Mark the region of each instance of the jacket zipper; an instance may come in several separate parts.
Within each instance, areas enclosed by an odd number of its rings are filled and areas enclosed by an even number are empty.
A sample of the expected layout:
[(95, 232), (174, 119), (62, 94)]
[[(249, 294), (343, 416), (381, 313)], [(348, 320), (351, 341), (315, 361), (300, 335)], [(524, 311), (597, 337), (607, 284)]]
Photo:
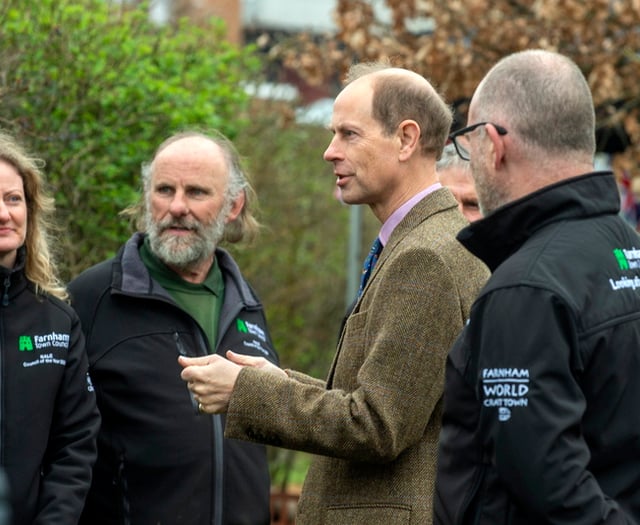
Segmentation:
[[(213, 498), (214, 510), (213, 525), (223, 525), (223, 503), (224, 491), (223, 468), (224, 464), (223, 449), (223, 439), (224, 437), (221, 417), (220, 413), (212, 415), (213, 430), (214, 464), (214, 485)], [(209, 354), (208, 349), (202, 334), (198, 326), (197, 333), (200, 346), (204, 356)]]
[[(179, 354), (188, 358), (188, 354), (187, 354), (177, 330), (174, 334), (174, 338), (177, 350), (178, 350)], [(199, 414), (198, 403), (195, 399), (192, 392), (186, 386), (191, 402), (192, 406), (195, 412)]]
[(9, 275), (7, 275), (4, 280), (4, 289), (2, 301), (2, 305), (4, 306), (8, 306), (9, 302), (9, 290), (11, 282), (11, 280)]
[[(224, 482), (223, 477), (224, 469), (223, 444), (224, 434), (222, 426), (222, 416), (214, 413), (211, 417), (213, 426), (213, 466), (214, 470), (213, 475), (213, 525), (223, 525), (223, 512)], [(178, 332), (174, 332), (174, 338), (176, 347), (180, 355), (187, 356), (187, 354)], [(198, 342), (203, 355), (209, 354), (205, 341), (199, 328), (195, 329), (198, 336)], [(190, 398), (195, 411), (199, 414), (198, 405), (189, 389)]]
[(128, 497), (128, 486), (127, 481), (125, 475), (125, 459), (124, 454), (121, 454), (119, 459), (118, 472), (118, 479), (122, 493), (123, 525), (131, 525), (130, 512), (130, 507)]
[(214, 502), (214, 525), (223, 525), (223, 498), (224, 494), (223, 483), (223, 440), (224, 436), (222, 427), (221, 414), (212, 414), (214, 430), (214, 454), (215, 458)]
[[(465, 522), (466, 513), (471, 502), (475, 497), (480, 488), (485, 476), (486, 464), (482, 462), (478, 473), (475, 478), (470, 489), (464, 497), (460, 513), (455, 522), (456, 525), (460, 525)], [(480, 514), (476, 514), (474, 521), (476, 524), (479, 519)]]

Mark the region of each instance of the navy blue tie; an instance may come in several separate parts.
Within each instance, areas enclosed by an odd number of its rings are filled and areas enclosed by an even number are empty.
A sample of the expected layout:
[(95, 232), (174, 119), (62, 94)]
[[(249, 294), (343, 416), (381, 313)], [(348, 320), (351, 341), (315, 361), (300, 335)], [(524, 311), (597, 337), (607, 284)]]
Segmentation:
[(358, 292), (358, 297), (360, 296), (378, 259), (379, 254), (382, 250), (383, 246), (379, 238), (376, 238), (367, 257), (364, 263), (361, 278), (360, 286)]

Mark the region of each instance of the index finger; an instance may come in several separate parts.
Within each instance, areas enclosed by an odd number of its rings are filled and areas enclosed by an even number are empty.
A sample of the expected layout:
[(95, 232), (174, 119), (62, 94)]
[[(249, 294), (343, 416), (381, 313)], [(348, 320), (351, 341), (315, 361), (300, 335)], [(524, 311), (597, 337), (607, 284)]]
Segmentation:
[(208, 364), (213, 356), (189, 357), (184, 356), (180, 355), (178, 359), (179, 364), (184, 368), (191, 366), (203, 366)]

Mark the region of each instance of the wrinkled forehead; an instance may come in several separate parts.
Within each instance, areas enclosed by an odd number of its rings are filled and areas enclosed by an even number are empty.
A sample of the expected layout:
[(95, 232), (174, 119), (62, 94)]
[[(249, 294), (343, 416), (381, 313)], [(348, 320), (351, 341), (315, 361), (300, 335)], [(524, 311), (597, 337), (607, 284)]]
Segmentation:
[(220, 146), (214, 142), (204, 137), (194, 136), (179, 139), (169, 144), (159, 151), (154, 159), (154, 163), (161, 161), (165, 162), (178, 161), (189, 161), (199, 160), (203, 161), (212, 160), (216, 161), (224, 158), (223, 152)]
[(226, 158), (221, 147), (214, 142), (198, 137), (189, 137), (177, 141), (168, 145), (157, 154), (153, 162), (153, 177), (168, 173), (183, 173), (200, 174), (204, 176), (209, 174), (224, 178), (228, 178), (228, 168)]

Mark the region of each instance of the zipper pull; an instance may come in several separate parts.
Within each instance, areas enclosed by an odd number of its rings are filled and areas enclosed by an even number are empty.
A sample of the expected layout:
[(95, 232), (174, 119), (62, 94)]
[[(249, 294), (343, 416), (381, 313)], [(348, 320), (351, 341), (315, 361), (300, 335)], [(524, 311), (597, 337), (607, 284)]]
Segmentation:
[(11, 282), (10, 276), (8, 275), (7, 275), (4, 280), (4, 291), (2, 301), (2, 305), (4, 306), (8, 306), (9, 302), (9, 294), (8, 296), (9, 289)]
[(174, 334), (174, 338), (177, 349), (180, 355), (184, 356), (188, 356), (187, 355), (179, 335), (177, 331)]
[[(174, 340), (178, 351), (180, 355), (187, 357), (187, 354), (177, 330), (174, 334)], [(199, 403), (195, 399), (193, 393), (189, 390), (187, 385), (187, 389), (192, 406), (194, 410), (197, 415), (201, 415), (199, 408)]]

